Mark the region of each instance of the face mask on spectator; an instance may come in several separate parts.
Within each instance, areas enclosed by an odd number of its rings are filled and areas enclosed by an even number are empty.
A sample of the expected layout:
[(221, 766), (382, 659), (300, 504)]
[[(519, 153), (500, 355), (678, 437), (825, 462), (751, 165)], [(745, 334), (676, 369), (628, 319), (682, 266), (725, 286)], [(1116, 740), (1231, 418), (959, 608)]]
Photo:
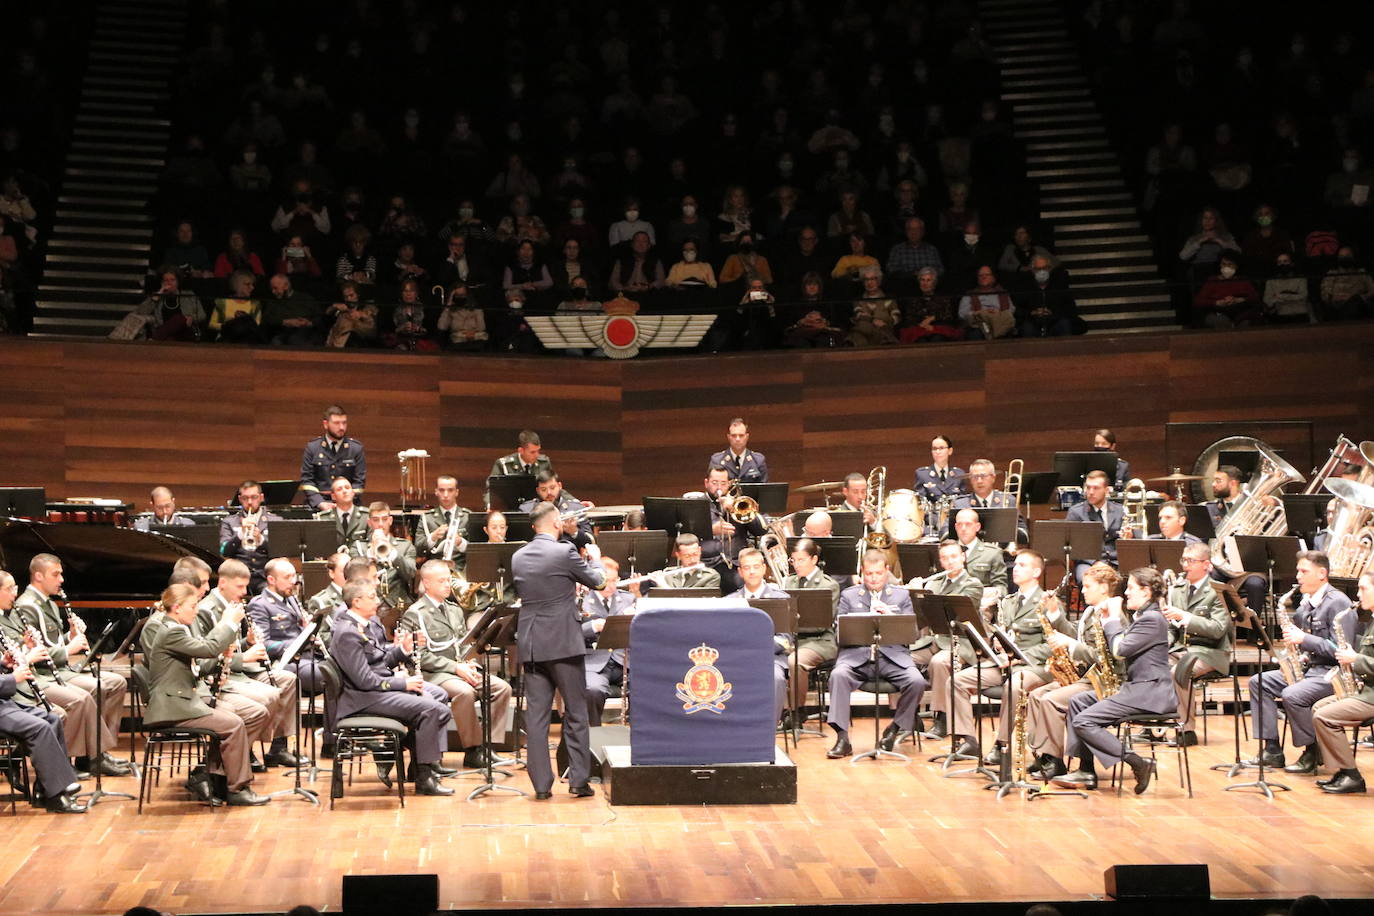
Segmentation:
[(585, 208), (581, 207), (571, 207), (569, 211), (570, 215), (573, 219), (581, 219), (585, 212)]
[(1349, 255), (1345, 255), (1338, 257), (1337, 262), (1341, 267), (1348, 268), (1353, 268), (1356, 264), (1354, 256)]
[(1291, 261), (1284, 260), (1277, 263), (1277, 272), (1282, 275), (1292, 274), (1293, 269), (1293, 265)]
[(637, 221), (639, 219), (640, 211), (632, 208), (625, 211), (625, 217), (626, 221), (633, 222)]
[(753, 241), (745, 240), (738, 243), (738, 250), (742, 253), (751, 253), (754, 249)]
[[(243, 153), (243, 162), (246, 164), (255, 164), (257, 157), (257, 153), (252, 151)], [(1348, 169), (1349, 171), (1354, 169)]]
[(473, 208), (469, 207), (461, 207), (458, 212), (461, 219), (470, 219), (474, 214)]
[(453, 306), (461, 307), (467, 304), (467, 297), (463, 295), (454, 295), (450, 301)]
[(692, 204), (686, 204), (682, 206), (682, 214), (686, 217), (691, 217), (695, 216), (697, 208)]
[(897, 161), (904, 164), (910, 161), (911, 157), (911, 153), (906, 150), (899, 150), (896, 154)]
[(777, 164), (779, 172), (784, 175), (789, 175), (793, 172), (794, 165), (793, 161), (789, 159), (780, 159)]
[(404, 117), (404, 122), (407, 127), (413, 128), (418, 126), (420, 120), (418, 115), (414, 114), (409, 114)]
[(683, 261), (690, 263), (695, 261), (697, 257), (697, 252), (694, 250), (684, 250), (683, 255)]
[(1042, 268), (1033, 271), (1033, 276), (1037, 282), (1043, 284), (1047, 282), (1050, 277), (1050, 270)]
[(1272, 216), (1264, 215), (1258, 217), (1256, 221), (1259, 226), (1264, 227), (1268, 227), (1272, 225), (1274, 220)]
[(977, 244), (980, 239), (980, 235), (976, 233), (965, 233), (963, 238), (966, 245), (973, 246)]
[(1233, 278), (1236, 272), (1236, 268), (1231, 265), (1224, 265), (1220, 267), (1219, 274), (1224, 279), (1229, 279)]
[(839, 171), (846, 171), (849, 167), (849, 161), (848, 157), (837, 157), (835, 160), (835, 168)]

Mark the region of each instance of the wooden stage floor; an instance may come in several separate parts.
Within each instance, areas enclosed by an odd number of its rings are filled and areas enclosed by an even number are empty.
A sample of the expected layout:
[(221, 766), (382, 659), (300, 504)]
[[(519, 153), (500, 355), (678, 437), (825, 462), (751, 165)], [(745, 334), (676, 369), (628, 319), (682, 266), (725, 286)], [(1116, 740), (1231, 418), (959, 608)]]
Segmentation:
[[(562, 789), (547, 803), (501, 794), (470, 803), (454, 798), (409, 798), (403, 812), (367, 771), (334, 812), (282, 797), (265, 808), (209, 810), (186, 800), (184, 790), (164, 784), (141, 817), (131, 801), (106, 800), (85, 816), (57, 816), (21, 806), (19, 816), (1, 813), (0, 913), (119, 913), (136, 903), (180, 913), (280, 911), (301, 902), (338, 909), (342, 873), (438, 873), (443, 908), (762, 904), (885, 903), (904, 901), (1083, 900), (1102, 895), (1102, 869), (1116, 863), (1207, 863), (1217, 897), (1374, 896), (1374, 796), (1323, 796), (1308, 777), (1278, 776), (1294, 788), (1270, 801), (1252, 791), (1223, 792), (1227, 777), (1207, 766), (1231, 758), (1230, 719), (1212, 717), (1210, 747), (1191, 748), (1195, 797), (1189, 800), (1178, 786), (1175, 754), (1160, 748), (1160, 778), (1143, 798), (1100, 790), (1087, 800), (1064, 797), (1028, 802), (1018, 795), (998, 801), (978, 778), (946, 778), (922, 756), (910, 761), (826, 761), (828, 738), (804, 737), (799, 752), (799, 804), (763, 807), (610, 807), (603, 798), (572, 799)], [(262, 792), (290, 787), (286, 771), (275, 770), (255, 786)], [(858, 750), (867, 749), (869, 719), (855, 722)], [(137, 792), (133, 778), (106, 780), (106, 788)], [(925, 742), (926, 756), (948, 746)], [(529, 788), (522, 771), (508, 782)], [(463, 794), (472, 780), (450, 780)], [(1359, 757), (1374, 765), (1374, 750)]]

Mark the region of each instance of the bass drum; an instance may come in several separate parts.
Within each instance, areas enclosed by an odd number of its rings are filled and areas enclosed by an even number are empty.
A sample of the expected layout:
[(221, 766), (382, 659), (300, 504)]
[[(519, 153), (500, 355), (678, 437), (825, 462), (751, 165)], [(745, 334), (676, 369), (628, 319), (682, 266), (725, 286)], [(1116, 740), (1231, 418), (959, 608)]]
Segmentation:
[(893, 542), (898, 543), (919, 541), (924, 533), (924, 512), (920, 498), (912, 489), (898, 489), (887, 492), (883, 508), (883, 528)]

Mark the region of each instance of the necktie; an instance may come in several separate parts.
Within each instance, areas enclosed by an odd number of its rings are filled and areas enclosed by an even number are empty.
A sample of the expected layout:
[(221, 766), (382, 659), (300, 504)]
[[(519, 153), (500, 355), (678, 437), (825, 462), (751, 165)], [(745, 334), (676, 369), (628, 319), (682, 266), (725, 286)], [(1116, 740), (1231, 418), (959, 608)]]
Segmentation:
[(939, 478), (942, 483), (946, 481), (946, 477), (947, 473), (945, 470), (941, 469), (938, 473)]
[(453, 522), (453, 510), (446, 510), (444, 514), (445, 524), (450, 526)]

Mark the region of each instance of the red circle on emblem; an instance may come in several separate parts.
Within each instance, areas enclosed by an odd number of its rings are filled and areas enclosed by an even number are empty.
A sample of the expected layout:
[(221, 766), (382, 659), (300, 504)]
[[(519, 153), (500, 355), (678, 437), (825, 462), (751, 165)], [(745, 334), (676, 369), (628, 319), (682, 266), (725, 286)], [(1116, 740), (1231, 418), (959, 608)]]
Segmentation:
[(612, 317), (605, 326), (605, 338), (613, 347), (624, 348), (633, 345), (637, 337), (637, 324), (632, 320), (625, 317)]

